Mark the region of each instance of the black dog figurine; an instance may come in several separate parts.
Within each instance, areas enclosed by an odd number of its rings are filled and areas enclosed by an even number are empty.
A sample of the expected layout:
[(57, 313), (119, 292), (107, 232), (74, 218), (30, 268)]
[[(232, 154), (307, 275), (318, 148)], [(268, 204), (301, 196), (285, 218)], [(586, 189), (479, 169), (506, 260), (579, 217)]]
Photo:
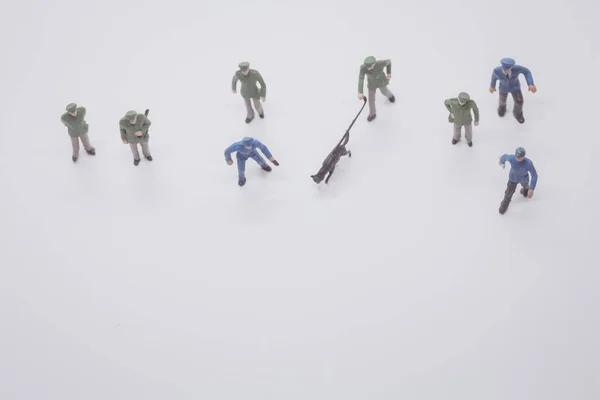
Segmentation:
[[(332, 150), (324, 161), (321, 168), (316, 175), (310, 175), (314, 182), (318, 184), (324, 179), (327, 184), (334, 171), (337, 164), (342, 157), (347, 155), (351, 158), (351, 151), (347, 150), (346, 146), (349, 140), (350, 130), (363, 110), (367, 102), (367, 98), (363, 97), (363, 104), (360, 110), (346, 131), (342, 138), (333, 150)], [(325, 180), (325, 174), (328, 174), (327, 178)]]
[(325, 183), (327, 184), (330, 178), (334, 171), (337, 164), (342, 157), (347, 155), (351, 158), (351, 151), (347, 150), (345, 145), (347, 142), (339, 145), (333, 150), (332, 150), (324, 161), (321, 168), (316, 175), (310, 175), (314, 182), (318, 184), (324, 179), (326, 174), (328, 173)]

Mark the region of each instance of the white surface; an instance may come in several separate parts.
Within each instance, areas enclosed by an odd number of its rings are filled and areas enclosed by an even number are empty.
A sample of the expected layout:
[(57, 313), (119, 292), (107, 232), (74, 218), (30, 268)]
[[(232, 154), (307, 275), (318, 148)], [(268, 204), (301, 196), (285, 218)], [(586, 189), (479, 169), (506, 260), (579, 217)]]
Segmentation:
[[(599, 28), (593, 19), (598, 7), (591, 1), (452, 2), (264, 1), (231, 2), (105, 0), (97, 2), (31, 0), (4, 4), (0, 13), (2, 116), (0, 140), (0, 396), (3, 400), (260, 399), (592, 400), (600, 398), (598, 260), (599, 187), (597, 111)], [(349, 145), (354, 157), (343, 159), (329, 185), (315, 185), (310, 179), (362, 105), (356, 98), (358, 67), (367, 55), (392, 59), (394, 105), (377, 96), (378, 119), (368, 124), (366, 109), (354, 127)], [(509, 110), (504, 120), (496, 116), (497, 95), (487, 93), (491, 71), (506, 56), (531, 69), (539, 92), (525, 92), (525, 125), (517, 124)], [(498, 168), (497, 158), (525, 146), (541, 177), (533, 200), (516, 195), (506, 215), (497, 214), (509, 171)], [(243, 101), (229, 89), (238, 62), (248, 60), (267, 80), (266, 118), (246, 126)], [(236, 167), (224, 164), (223, 149), (248, 134), (263, 141), (282, 164), (268, 175), (249, 160), (246, 187), (238, 188)], [(117, 120), (128, 110), (151, 108), (151, 149), (156, 161), (133, 166), (129, 147), (120, 143)], [(474, 129), (474, 147), (450, 146), (451, 130), (443, 100), (467, 90), (481, 108), (481, 125)], [(98, 155), (90, 158), (83, 150), (77, 165), (70, 161), (70, 141), (59, 117), (69, 101), (87, 107), (90, 137)]]

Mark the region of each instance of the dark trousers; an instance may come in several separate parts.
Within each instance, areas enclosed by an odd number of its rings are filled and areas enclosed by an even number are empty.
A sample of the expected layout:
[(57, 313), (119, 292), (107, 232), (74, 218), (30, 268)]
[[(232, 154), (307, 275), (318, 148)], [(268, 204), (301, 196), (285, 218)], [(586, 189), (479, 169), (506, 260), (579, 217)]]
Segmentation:
[(521, 183), (510, 181), (508, 181), (507, 186), (505, 192), (504, 198), (501, 204), (501, 209), (506, 210), (510, 203), (518, 185), (520, 184), (522, 186), (521, 193), (525, 198), (529, 189), (529, 183)]
[(239, 179), (241, 180), (245, 179), (245, 171), (246, 161), (250, 158), (257, 162), (263, 168), (267, 166), (265, 160), (254, 150), (249, 156), (243, 155), (238, 152), (236, 154), (238, 171)]
[[(513, 115), (517, 118), (523, 116), (523, 108), (524, 100), (523, 95), (520, 89), (514, 92), (511, 92), (514, 102)], [(498, 111), (503, 115), (506, 110), (507, 100), (509, 92), (499, 92), (499, 104)]]

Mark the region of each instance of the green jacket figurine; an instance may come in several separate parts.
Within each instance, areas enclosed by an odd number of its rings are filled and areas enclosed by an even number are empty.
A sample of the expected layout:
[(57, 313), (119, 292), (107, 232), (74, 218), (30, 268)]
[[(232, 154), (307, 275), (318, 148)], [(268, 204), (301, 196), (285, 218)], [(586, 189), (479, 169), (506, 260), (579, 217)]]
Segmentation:
[[(241, 96), (245, 99), (257, 99), (259, 98), (264, 99), (266, 96), (266, 84), (260, 73), (256, 70), (249, 68), (249, 62), (243, 62), (239, 64), (239, 70), (235, 72), (234, 76), (233, 76), (231, 89), (235, 93), (237, 89), (237, 82), (241, 81)], [(261, 85), (259, 90), (257, 83)]]
[(130, 144), (147, 143), (149, 139), (149, 134), (148, 132), (151, 122), (144, 114), (140, 114), (133, 110), (127, 112), (125, 116), (120, 119), (119, 123), (121, 138), (124, 141)]
[[(363, 64), (361, 65), (359, 73), (358, 92), (360, 94), (364, 94), (364, 79), (366, 74), (368, 81), (368, 90), (372, 91), (387, 86), (389, 83), (387, 76), (391, 74), (391, 60), (388, 59), (384, 60), (375, 60), (375, 58), (371, 56), (366, 58)], [(387, 71), (384, 73), (384, 68)]]
[(89, 132), (89, 128), (88, 124), (85, 119), (86, 115), (86, 107), (79, 107), (74, 103), (70, 103), (66, 109), (68, 111), (61, 115), (61, 119), (62, 123), (68, 128), (68, 135), (73, 138), (77, 138)]
[(473, 118), (471, 114), (471, 109), (473, 112), (476, 125), (479, 123), (479, 110), (475, 101), (470, 98), (469, 94), (462, 92), (457, 97), (448, 99), (443, 102), (450, 114), (448, 118), (449, 122), (453, 123), (460, 126), (465, 126), (469, 125), (473, 122)]
[(91, 145), (88, 133), (89, 133), (89, 126), (85, 119), (86, 119), (86, 108), (78, 105), (75, 103), (69, 103), (66, 107), (66, 112), (62, 114), (61, 119), (62, 123), (67, 127), (68, 132), (72, 145), (73, 151), (72, 158), (73, 162), (77, 162), (80, 148), (79, 141), (81, 141), (86, 152), (91, 155), (95, 155), (95, 148)]

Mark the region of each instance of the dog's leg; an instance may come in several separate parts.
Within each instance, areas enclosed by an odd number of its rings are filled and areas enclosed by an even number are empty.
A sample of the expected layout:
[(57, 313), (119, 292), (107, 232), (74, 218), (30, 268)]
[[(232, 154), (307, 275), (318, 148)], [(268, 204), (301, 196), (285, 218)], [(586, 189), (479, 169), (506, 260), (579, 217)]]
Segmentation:
[(335, 165), (329, 172), (329, 173), (325, 181), (326, 185), (327, 184), (335, 169)]

